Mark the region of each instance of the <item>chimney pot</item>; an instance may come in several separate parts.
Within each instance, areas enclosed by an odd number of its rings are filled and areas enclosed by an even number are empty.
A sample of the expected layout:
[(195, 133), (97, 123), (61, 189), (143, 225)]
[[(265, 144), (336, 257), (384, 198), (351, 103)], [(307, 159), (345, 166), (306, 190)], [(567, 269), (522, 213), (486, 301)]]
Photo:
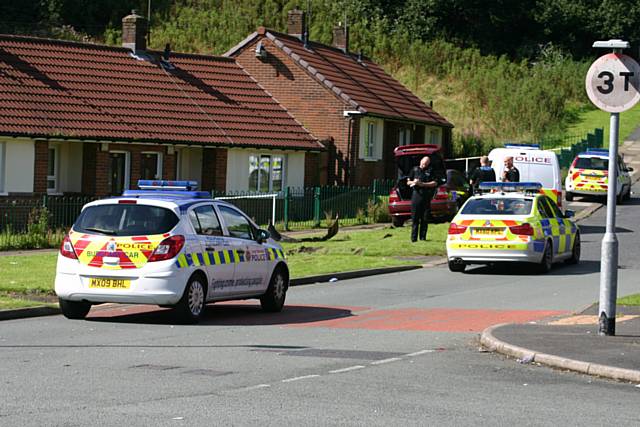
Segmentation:
[(338, 25), (333, 28), (333, 40), (332, 45), (346, 53), (348, 52), (349, 44), (349, 39), (348, 28), (342, 25)]
[(305, 26), (306, 26), (305, 12), (296, 8), (289, 11), (288, 14), (288, 34), (295, 37), (302, 38), (306, 30)]
[(130, 14), (122, 19), (122, 46), (131, 49), (133, 52), (146, 50), (147, 20), (142, 16), (138, 15), (135, 9)]

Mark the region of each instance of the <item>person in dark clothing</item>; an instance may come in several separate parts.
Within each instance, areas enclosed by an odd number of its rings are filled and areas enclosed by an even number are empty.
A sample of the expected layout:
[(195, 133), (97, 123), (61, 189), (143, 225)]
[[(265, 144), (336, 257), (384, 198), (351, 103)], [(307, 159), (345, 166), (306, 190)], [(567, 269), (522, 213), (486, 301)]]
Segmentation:
[(411, 170), (407, 184), (413, 189), (412, 194), (412, 222), (411, 241), (415, 242), (419, 239), (425, 241), (428, 227), (428, 219), (430, 216), (430, 208), (431, 200), (438, 186), (443, 184), (447, 181), (442, 174), (435, 170), (430, 165), (430, 158), (426, 156), (421, 159), (420, 164)]
[(482, 156), (480, 159), (480, 166), (473, 171), (471, 175), (470, 182), (475, 193), (477, 192), (479, 184), (483, 182), (495, 182), (496, 178), (495, 171), (491, 168), (489, 158), (486, 156)]
[(502, 182), (520, 182), (520, 177), (519, 171), (513, 164), (513, 156), (509, 156), (504, 159), (504, 164), (505, 168), (502, 177)]

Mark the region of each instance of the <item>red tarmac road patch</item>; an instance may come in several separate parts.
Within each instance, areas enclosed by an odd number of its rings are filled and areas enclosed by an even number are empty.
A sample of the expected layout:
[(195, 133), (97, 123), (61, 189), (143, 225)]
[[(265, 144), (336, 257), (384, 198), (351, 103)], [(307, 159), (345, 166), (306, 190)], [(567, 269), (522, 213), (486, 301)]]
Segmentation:
[(291, 327), (311, 327), (382, 330), (451, 332), (480, 332), (492, 325), (503, 323), (523, 323), (569, 313), (565, 311), (543, 310), (493, 310), (437, 308), (429, 309), (408, 308), (393, 310), (375, 310), (357, 313), (353, 316), (294, 325)]

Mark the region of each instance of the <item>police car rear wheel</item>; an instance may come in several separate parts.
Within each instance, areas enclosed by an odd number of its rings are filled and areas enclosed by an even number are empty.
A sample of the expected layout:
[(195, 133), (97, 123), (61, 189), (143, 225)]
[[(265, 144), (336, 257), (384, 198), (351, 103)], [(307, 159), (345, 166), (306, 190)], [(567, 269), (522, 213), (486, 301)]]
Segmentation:
[(276, 268), (271, 278), (267, 291), (260, 299), (262, 310), (269, 312), (280, 312), (283, 308), (286, 296), (286, 292), (288, 287), (288, 278), (285, 271), (281, 268)]
[(196, 323), (204, 311), (205, 303), (205, 286), (200, 277), (194, 276), (188, 282), (183, 295), (180, 301), (176, 307), (179, 317), (183, 320), (190, 323)]
[(571, 257), (566, 260), (567, 265), (568, 264), (575, 264), (579, 263), (581, 251), (581, 246), (580, 235), (576, 234), (572, 251)]
[(91, 303), (84, 301), (72, 301), (61, 299), (59, 299), (59, 305), (63, 315), (69, 319), (84, 319), (90, 310), (91, 308)]
[(568, 200), (569, 202), (574, 200), (574, 196), (573, 193), (569, 192), (566, 192), (565, 197), (567, 202)]
[(542, 258), (538, 268), (539, 273), (546, 273), (550, 271), (552, 267), (553, 259), (553, 251), (552, 244), (549, 240), (545, 246)]

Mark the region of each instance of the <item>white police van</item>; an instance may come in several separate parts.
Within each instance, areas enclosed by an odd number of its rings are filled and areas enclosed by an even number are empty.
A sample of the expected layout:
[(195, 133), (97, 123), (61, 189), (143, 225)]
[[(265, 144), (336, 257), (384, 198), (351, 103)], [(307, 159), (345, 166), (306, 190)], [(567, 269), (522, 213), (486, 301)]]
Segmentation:
[(541, 193), (546, 195), (558, 205), (562, 209), (562, 179), (559, 161), (555, 152), (550, 150), (541, 150), (539, 144), (505, 144), (505, 148), (494, 148), (488, 155), (497, 178), (500, 179), (504, 170), (504, 160), (508, 157), (513, 157), (514, 166), (520, 171), (520, 182), (538, 182), (542, 184)]
[(72, 319), (84, 318), (94, 303), (114, 303), (151, 304), (174, 307), (182, 320), (195, 323), (201, 316), (207, 302), (241, 299), (259, 298), (265, 311), (280, 311), (283, 307), (289, 283), (289, 271), (282, 247), (271, 239), (268, 232), (260, 229), (249, 217), (232, 204), (212, 199), (208, 192), (196, 191), (197, 183), (192, 181), (138, 181), (139, 190), (125, 191), (122, 196), (87, 203), (62, 243), (57, 263), (55, 289), (63, 314)]

